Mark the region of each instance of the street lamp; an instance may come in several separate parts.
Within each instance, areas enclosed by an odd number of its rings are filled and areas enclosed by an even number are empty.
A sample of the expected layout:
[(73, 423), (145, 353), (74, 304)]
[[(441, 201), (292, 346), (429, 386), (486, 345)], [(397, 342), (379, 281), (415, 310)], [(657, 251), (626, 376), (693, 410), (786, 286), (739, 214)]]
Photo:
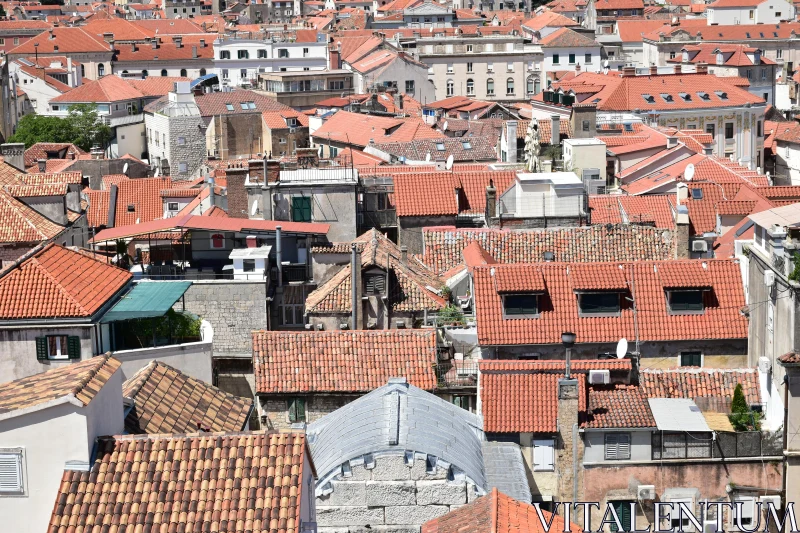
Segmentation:
[(566, 379), (571, 379), (571, 369), (570, 365), (571, 361), (571, 352), (576, 340), (576, 334), (572, 332), (563, 332), (561, 335), (562, 343), (566, 350)]

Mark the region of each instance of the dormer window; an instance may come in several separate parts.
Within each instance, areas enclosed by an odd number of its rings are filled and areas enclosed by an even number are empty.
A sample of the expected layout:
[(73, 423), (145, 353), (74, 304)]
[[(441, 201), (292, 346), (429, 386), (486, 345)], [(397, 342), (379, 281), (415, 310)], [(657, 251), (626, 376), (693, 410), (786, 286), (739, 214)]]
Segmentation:
[(715, 91), (715, 93), (721, 100), (726, 101), (728, 98), (728, 96), (726, 92), (722, 91)]
[(703, 291), (698, 289), (688, 289), (684, 290), (667, 290), (667, 298), (669, 305), (670, 312), (675, 313), (702, 313), (704, 310)]
[(531, 293), (525, 294), (509, 294), (503, 295), (503, 304), (504, 318), (527, 318), (538, 317), (539, 313), (539, 294)]
[(680, 97), (686, 102), (690, 102), (691, 100), (691, 95), (687, 93), (679, 93)]
[(579, 309), (581, 315), (616, 315), (620, 313), (620, 301), (621, 293), (617, 292), (604, 292), (586, 292), (578, 294)]
[(295, 127), (297, 126), (297, 122), (296, 118), (287, 118), (286, 120), (289, 127)]
[(386, 275), (382, 273), (372, 273), (364, 275), (365, 285), (364, 293), (367, 295), (381, 295), (385, 293), (386, 283)]

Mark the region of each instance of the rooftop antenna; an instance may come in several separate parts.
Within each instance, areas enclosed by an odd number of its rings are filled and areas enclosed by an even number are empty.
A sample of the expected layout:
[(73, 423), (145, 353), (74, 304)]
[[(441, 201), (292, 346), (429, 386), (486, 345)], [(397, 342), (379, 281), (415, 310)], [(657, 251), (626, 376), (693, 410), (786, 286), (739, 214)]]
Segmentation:
[(693, 178), (695, 173), (695, 168), (694, 164), (690, 163), (685, 169), (684, 173), (684, 177), (685, 181), (692, 181)]
[(628, 344), (627, 338), (622, 337), (618, 342), (616, 348), (616, 355), (618, 359), (624, 359), (627, 354)]

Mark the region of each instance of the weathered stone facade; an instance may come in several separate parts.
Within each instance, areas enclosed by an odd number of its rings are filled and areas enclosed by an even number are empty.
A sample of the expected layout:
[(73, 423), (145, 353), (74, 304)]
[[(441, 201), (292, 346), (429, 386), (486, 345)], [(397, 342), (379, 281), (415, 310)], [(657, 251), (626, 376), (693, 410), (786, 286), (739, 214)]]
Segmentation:
[[(184, 297), (186, 311), (193, 313), (208, 321), (212, 325), (214, 333), (214, 358), (227, 356), (252, 357), (252, 344), (251, 331), (267, 328), (266, 309), (266, 288), (264, 282), (255, 281), (211, 280), (199, 280), (193, 282)], [(182, 302), (178, 301), (175, 308), (181, 308)]]
[[(267, 397), (260, 397), (257, 406), (259, 417), (266, 415), (267, 419), (266, 423), (262, 423), (262, 429), (289, 429), (292, 425), (289, 416), (288, 403), (292, 396), (278, 395), (272, 395)], [(344, 394), (314, 394), (302, 397), (305, 401), (305, 422), (311, 423), (345, 405), (361, 396), (359, 393), (350, 395)]]
[[(188, 180), (198, 176), (202, 165), (206, 158), (206, 141), (203, 128), (203, 119), (199, 116), (188, 116), (184, 117), (169, 117), (170, 169), (172, 180)], [(187, 164), (183, 168), (182, 163)]]
[(316, 501), (318, 533), (415, 533), (420, 531), (420, 525), (474, 500), (478, 496), (475, 485), (462, 474), (453, 475), (440, 463), (431, 467), (425, 454), (416, 453), (408, 462), (404, 455), (394, 453), (374, 457), (373, 462), (366, 465), (362, 458), (358, 464), (350, 463), (350, 472), (336, 476), (331, 482), (328, 489), (323, 487)]

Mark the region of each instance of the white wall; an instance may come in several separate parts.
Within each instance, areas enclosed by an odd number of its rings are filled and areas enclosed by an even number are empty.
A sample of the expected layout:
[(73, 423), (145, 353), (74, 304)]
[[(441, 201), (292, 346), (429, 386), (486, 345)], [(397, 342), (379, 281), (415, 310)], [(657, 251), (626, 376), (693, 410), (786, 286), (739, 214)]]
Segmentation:
[(213, 379), (212, 368), (212, 340), (203, 341), (174, 345), (119, 351), (114, 352), (113, 356), (122, 362), (122, 373), (127, 380), (139, 370), (155, 360), (161, 361), (190, 376), (211, 384)]
[[(251, 79), (256, 79), (259, 73), (267, 72), (317, 70), (325, 70), (328, 66), (328, 50), (326, 42), (301, 43), (293, 42), (267, 42), (259, 40), (231, 39), (214, 41), (214, 70), (223, 80), (228, 78), (230, 86), (238, 86), (249, 84)], [(238, 59), (239, 50), (248, 52), (248, 59)], [(230, 52), (230, 59), (222, 59), (222, 51)], [(257, 57), (259, 50), (266, 51), (266, 58)], [(282, 59), (280, 50), (286, 50), (289, 56)], [(242, 70), (247, 71), (245, 76), (240, 75)], [(223, 75), (227, 70), (227, 78)]]
[[(577, 48), (543, 48), (544, 59), (543, 62), (543, 68), (544, 72), (571, 70), (575, 70), (576, 64), (580, 64), (582, 72), (601, 72), (602, 68), (600, 56), (600, 49), (599, 45), (595, 47)], [(575, 54), (575, 63), (569, 63), (569, 54)], [(592, 59), (588, 64), (585, 60), (585, 54), (590, 54)], [(554, 55), (559, 55), (559, 63), (554, 63)]]
[[(585, 453), (584, 454), (584, 463), (595, 463), (605, 461), (605, 431), (601, 430), (586, 430), (584, 434)], [(651, 448), (651, 431), (647, 430), (631, 430), (622, 432), (631, 433), (631, 457), (630, 461), (649, 461), (652, 459)]]
[(738, 7), (722, 8), (716, 7), (707, 9), (708, 24), (730, 25), (741, 24), (747, 25), (752, 24), (776, 24), (783, 20), (793, 20), (795, 17), (795, 9), (792, 4), (783, 0), (766, 0), (756, 7)]

